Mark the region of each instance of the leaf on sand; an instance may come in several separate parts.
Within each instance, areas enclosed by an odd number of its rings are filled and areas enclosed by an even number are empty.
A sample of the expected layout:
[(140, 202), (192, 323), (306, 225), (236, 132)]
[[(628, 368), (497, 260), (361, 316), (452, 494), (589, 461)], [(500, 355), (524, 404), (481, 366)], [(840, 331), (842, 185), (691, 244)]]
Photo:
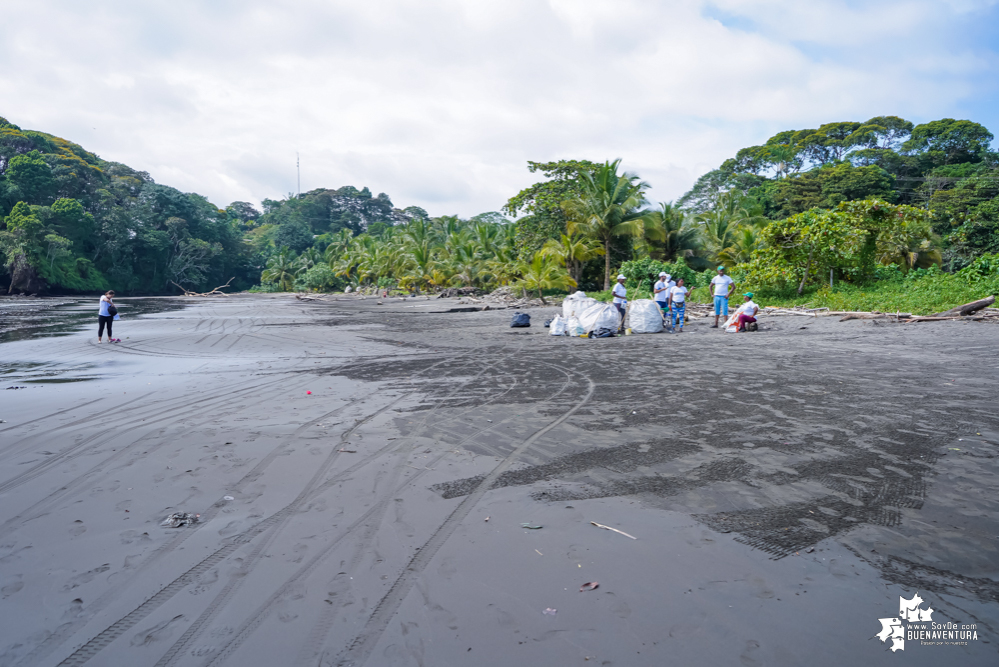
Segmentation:
[(587, 591), (591, 591), (599, 587), (599, 582), (589, 582), (582, 585), (579, 590), (581, 592)]

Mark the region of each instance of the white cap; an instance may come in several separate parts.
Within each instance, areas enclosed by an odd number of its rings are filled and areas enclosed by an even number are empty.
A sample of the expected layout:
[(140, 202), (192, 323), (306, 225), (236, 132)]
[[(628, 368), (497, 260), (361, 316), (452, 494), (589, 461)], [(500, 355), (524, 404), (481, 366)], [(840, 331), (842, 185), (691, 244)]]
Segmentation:
[(666, 278), (671, 278), (671, 275), (670, 274), (666, 274)]
[(626, 280), (626, 276), (622, 274), (619, 274), (617, 277), (618, 280)]
[(659, 277), (667, 277), (670, 275), (665, 272), (660, 272), (659, 275)]

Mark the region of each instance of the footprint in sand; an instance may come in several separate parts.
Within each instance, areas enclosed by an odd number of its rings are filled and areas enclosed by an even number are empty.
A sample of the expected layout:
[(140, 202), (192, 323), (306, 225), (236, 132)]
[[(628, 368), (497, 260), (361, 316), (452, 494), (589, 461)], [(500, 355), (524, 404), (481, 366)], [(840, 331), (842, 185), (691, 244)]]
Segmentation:
[(745, 648), (740, 656), (740, 662), (748, 667), (756, 667), (763, 664), (762, 658), (759, 654), (760, 645), (758, 641), (754, 640), (748, 640), (746, 644)]
[(24, 585), (23, 581), (21, 581), (22, 575), (18, 574), (7, 579), (5, 584), (0, 589), (0, 595), (2, 598), (6, 598), (17, 593), (22, 589)]
[(75, 537), (80, 535), (86, 532), (87, 528), (83, 524), (82, 520), (75, 520), (73, 526), (69, 530), (70, 535)]
[(110, 564), (106, 563), (98, 567), (75, 576), (70, 579), (67, 584), (63, 587), (62, 591), (68, 591), (81, 585), (88, 583), (100, 574), (110, 570)]
[(145, 630), (141, 630), (132, 637), (131, 646), (142, 646), (169, 638), (173, 633), (173, 626), (184, 619), (184, 615), (177, 615), (171, 619), (164, 621)]

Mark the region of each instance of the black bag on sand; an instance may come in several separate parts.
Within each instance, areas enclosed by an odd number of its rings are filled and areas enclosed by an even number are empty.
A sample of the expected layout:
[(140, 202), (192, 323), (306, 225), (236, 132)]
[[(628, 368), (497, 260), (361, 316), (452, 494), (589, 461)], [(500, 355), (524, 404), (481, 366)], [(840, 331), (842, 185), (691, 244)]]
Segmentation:
[(114, 316), (118, 314), (118, 311), (116, 307), (112, 304), (111, 303), (108, 307), (108, 312), (109, 316)]
[(612, 329), (604, 328), (599, 328), (595, 330), (590, 332), (589, 337), (592, 338), (600, 338), (615, 337), (616, 335)]
[(510, 324), (511, 328), (528, 328), (531, 326), (530, 321), (530, 315), (516, 311)]

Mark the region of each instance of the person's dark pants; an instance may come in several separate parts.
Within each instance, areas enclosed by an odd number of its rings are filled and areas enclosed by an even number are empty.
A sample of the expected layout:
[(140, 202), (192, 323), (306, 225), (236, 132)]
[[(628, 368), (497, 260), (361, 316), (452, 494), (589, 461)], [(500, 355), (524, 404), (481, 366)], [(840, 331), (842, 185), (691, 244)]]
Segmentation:
[(626, 313), (626, 308), (623, 304), (619, 304), (615, 303), (614, 305), (620, 314), (622, 319), (620, 324), (619, 331), (624, 331), (624, 325)]
[(112, 337), (112, 330), (113, 316), (107, 316), (99, 315), (99, 338), (103, 337), (103, 333), (106, 325), (109, 339)]

